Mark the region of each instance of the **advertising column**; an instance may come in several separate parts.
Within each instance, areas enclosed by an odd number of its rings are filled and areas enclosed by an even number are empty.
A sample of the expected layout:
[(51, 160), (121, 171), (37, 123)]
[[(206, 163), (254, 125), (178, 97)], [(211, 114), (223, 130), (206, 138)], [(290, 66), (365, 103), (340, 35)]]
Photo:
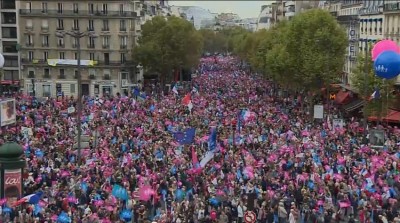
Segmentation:
[(21, 169), (13, 169), (7, 170), (8, 169), (4, 170), (4, 196), (7, 200), (7, 205), (12, 205), (20, 198), (22, 194), (21, 181), (22, 176)]

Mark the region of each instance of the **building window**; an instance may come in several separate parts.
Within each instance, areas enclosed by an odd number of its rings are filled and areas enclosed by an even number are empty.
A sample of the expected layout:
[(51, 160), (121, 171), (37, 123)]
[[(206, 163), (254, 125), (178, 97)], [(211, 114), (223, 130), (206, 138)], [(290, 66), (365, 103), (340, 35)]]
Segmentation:
[(6, 1), (2, 0), (1, 3), (1, 8), (4, 9), (16, 9), (16, 1)]
[(63, 3), (58, 3), (57, 6), (57, 12), (61, 14), (63, 13)]
[(42, 25), (41, 28), (44, 29), (48, 30), (48, 20), (43, 19), (42, 21)]
[(49, 36), (47, 35), (43, 35), (42, 38), (42, 46), (44, 47), (48, 47), (49, 45)]
[(33, 93), (34, 88), (32, 84), (28, 84), (26, 85), (27, 87), (27, 91), (28, 95), (33, 96), (34, 96)]
[(3, 27), (2, 30), (2, 37), (5, 38), (17, 38), (17, 28), (15, 27)]
[(58, 26), (57, 29), (62, 30), (64, 29), (64, 24), (63, 19), (58, 19), (58, 24), (57, 22)]
[(29, 51), (28, 54), (28, 59), (29, 61), (33, 61), (34, 57), (34, 51)]
[(74, 94), (76, 90), (75, 91), (75, 86), (77, 85), (74, 84), (70, 84), (70, 93), (73, 93)]
[(95, 48), (95, 38), (94, 37), (89, 37), (88, 39), (89, 41), (88, 46), (89, 44), (89, 48)]
[(2, 24), (16, 24), (16, 13), (14, 12), (3, 12), (1, 13), (2, 17)]
[(91, 60), (95, 60), (95, 53), (89, 53), (89, 59)]
[(46, 51), (43, 52), (43, 57), (44, 61), (47, 61), (48, 57), (48, 52)]
[(59, 72), (60, 78), (64, 78), (65, 76), (65, 70), (63, 69), (59, 69)]
[(27, 35), (26, 36), (26, 45), (29, 46), (33, 46), (33, 35), (29, 34)]
[(49, 68), (45, 68), (44, 71), (44, 78), (49, 78), (50, 76), (50, 69)]
[(79, 40), (76, 38), (70, 37), (73, 38), (73, 48), (76, 48), (78, 45)]
[(73, 23), (73, 29), (75, 30), (79, 30), (79, 20), (77, 19), (75, 19)]
[(102, 31), (109, 31), (109, 21), (107, 20), (103, 20), (103, 27)]
[(110, 44), (110, 36), (103, 36), (103, 48), (109, 48)]
[(124, 14), (124, 4), (120, 4), (119, 7), (119, 11), (121, 15)]
[(127, 36), (121, 36), (120, 39), (120, 45), (122, 49), (125, 49), (127, 46)]
[(120, 20), (120, 31), (126, 31), (126, 20)]
[(73, 11), (74, 13), (78, 13), (79, 9), (77, 8), (79, 8), (78, 3), (73, 3)]
[(51, 85), (49, 84), (45, 84), (41, 85), (43, 86), (43, 97), (51, 97)]
[(74, 59), (77, 60), (78, 60), (78, 53), (75, 52), (74, 55)]
[(19, 63), (18, 63), (19, 61), (18, 56), (4, 56), (4, 67), (19, 67)]
[(18, 53), (17, 47), (18, 43), (15, 41), (4, 41), (3, 39), (3, 52), (6, 53)]
[(3, 71), (4, 73), (4, 80), (11, 80), (11, 81), (15, 80), (19, 80), (19, 75), (17, 70), (5, 70)]
[(32, 29), (33, 28), (33, 24), (32, 19), (27, 19), (26, 22), (26, 28), (28, 29)]
[(63, 47), (64, 47), (64, 38), (63, 37), (59, 37), (57, 41), (58, 41), (58, 46)]
[(89, 15), (90, 14), (94, 14), (94, 4), (93, 3), (89, 3), (88, 6)]
[[(31, 2), (27, 2), (26, 5), (26, 7), (27, 11), (31, 12), (32, 8), (32, 3)], [(11, 1), (6, 1), (8, 2), (13, 2)], [(15, 9), (15, 8), (16, 7), (12, 8)], [(5, 2), (5, 1), (1, 1), (4, 2)], [(15, 6), (15, 1), (14, 4)]]
[(94, 31), (94, 20), (90, 19), (88, 22), (88, 31)]
[(120, 55), (120, 59), (121, 63), (125, 63), (126, 61), (126, 54), (125, 53), (121, 53)]
[(48, 11), (48, 7), (47, 2), (42, 2), (42, 13), (47, 13)]
[(109, 53), (104, 53), (104, 61), (105, 65), (109, 65), (110, 63), (110, 58)]
[(59, 59), (65, 59), (65, 52), (59, 52)]
[(102, 14), (105, 14), (105, 16), (108, 12), (108, 5), (106, 4), (102, 4)]

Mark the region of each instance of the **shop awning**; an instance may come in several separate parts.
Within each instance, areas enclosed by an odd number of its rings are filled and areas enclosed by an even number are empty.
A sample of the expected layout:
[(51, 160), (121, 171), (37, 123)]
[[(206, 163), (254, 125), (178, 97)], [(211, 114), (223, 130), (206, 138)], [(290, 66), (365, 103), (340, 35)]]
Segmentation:
[(349, 92), (339, 91), (336, 96), (335, 102), (338, 104), (343, 104), (349, 96), (350, 94)]
[(365, 103), (365, 101), (361, 99), (357, 99), (344, 106), (344, 110), (347, 112), (351, 112), (362, 107)]
[(0, 84), (5, 85), (19, 85), (20, 81), (18, 80), (2, 80), (1, 79)]
[[(389, 110), (386, 116), (382, 118), (382, 121), (387, 122), (396, 123), (400, 123), (400, 111), (390, 110)], [(372, 121), (378, 121), (378, 117), (374, 116), (371, 116), (367, 118), (369, 119), (367, 120)]]
[(385, 121), (393, 123), (400, 123), (400, 112), (398, 111), (391, 110), (393, 111), (385, 117), (384, 120)]

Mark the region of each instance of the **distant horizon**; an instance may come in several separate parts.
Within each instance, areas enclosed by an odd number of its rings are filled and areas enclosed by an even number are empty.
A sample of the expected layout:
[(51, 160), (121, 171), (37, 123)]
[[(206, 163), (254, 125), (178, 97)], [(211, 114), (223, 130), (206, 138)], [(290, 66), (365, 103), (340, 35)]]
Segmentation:
[(196, 6), (207, 10), (212, 13), (218, 13), (216, 14), (225, 13), (234, 13), (238, 15), (241, 19), (252, 18), (258, 18), (261, 11), (261, 6), (270, 4), (275, 1), (168, 1), (170, 6), (184, 7)]

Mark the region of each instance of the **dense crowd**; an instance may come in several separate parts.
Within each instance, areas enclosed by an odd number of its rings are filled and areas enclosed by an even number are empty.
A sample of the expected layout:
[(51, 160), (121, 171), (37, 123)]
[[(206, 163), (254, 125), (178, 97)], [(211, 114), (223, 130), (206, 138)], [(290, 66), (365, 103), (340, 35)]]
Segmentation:
[[(253, 212), (260, 223), (331, 222), (400, 222), (398, 197), (400, 193), (398, 139), (397, 131), (388, 131), (383, 148), (375, 149), (366, 144), (357, 122), (348, 119), (344, 128), (330, 125), (329, 119), (314, 121), (305, 108), (305, 97), (281, 93), (281, 89), (255, 75), (250, 75), (242, 70), (237, 60), (231, 57), (203, 58), (196, 76), (188, 88), (175, 88), (170, 92), (159, 97), (134, 92), (130, 95), (98, 98), (85, 98), (82, 119), (76, 120), (76, 113), (69, 108), (77, 106), (73, 98), (61, 98), (39, 101), (31, 97), (18, 95), (17, 99), (18, 125), (1, 129), (4, 136), (10, 135), (22, 145), (25, 151), (26, 167), (24, 178), (24, 195), (35, 195), (39, 200), (28, 199), (11, 202), (4, 199), (0, 201), (2, 222), (72, 222), (76, 223), (141, 222), (175, 223), (192, 222), (216, 222), (221, 223), (244, 222), (246, 213)], [(75, 148), (76, 122), (81, 120), (83, 133), (90, 136), (90, 144), (81, 150), (81, 158)], [(26, 131), (22, 133), (21, 128), (30, 128), (32, 132)]]

